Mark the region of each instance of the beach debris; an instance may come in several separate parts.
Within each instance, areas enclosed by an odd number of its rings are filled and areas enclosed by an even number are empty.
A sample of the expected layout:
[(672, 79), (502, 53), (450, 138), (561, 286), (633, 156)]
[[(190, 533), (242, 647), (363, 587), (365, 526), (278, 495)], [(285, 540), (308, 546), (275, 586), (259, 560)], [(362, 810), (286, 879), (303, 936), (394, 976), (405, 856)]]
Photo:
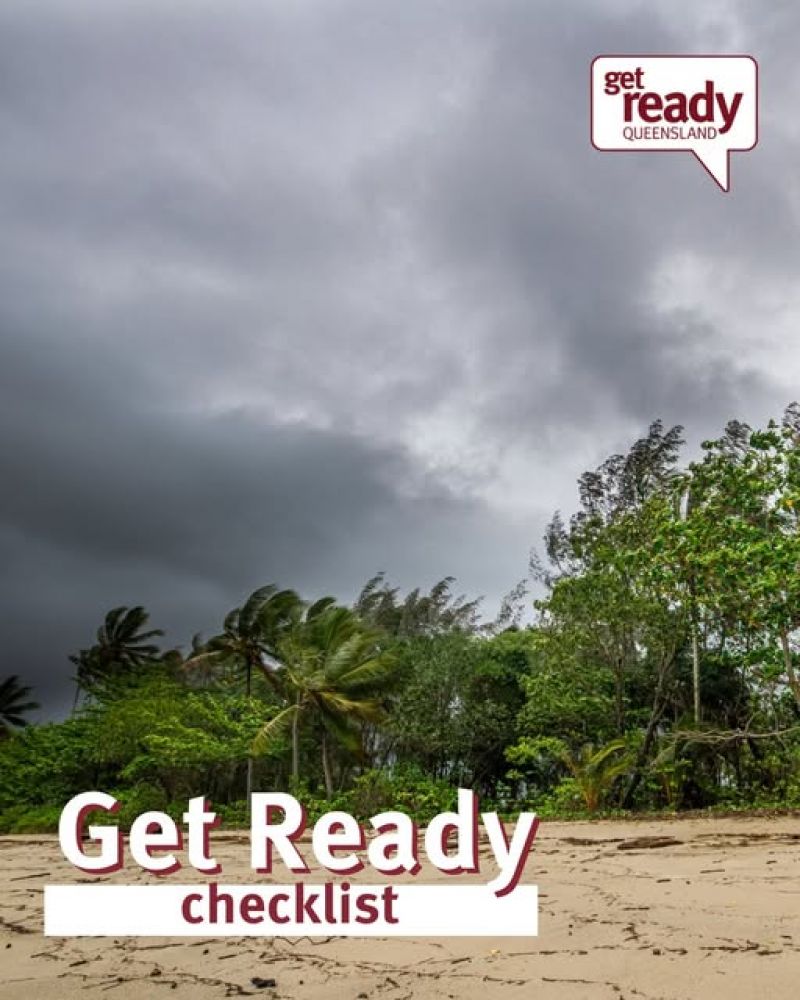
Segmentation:
[(266, 989), (275, 988), (277, 985), (276, 979), (272, 978), (251, 977), (251, 984), (259, 989)]
[[(568, 836), (560, 838), (562, 842), (571, 846), (594, 846), (599, 844), (618, 843), (624, 839), (620, 837), (610, 838), (592, 838)], [(554, 852), (546, 852), (549, 853), (556, 853)]]
[(681, 845), (684, 841), (668, 836), (643, 836), (623, 841), (617, 845), (617, 850), (655, 849)]

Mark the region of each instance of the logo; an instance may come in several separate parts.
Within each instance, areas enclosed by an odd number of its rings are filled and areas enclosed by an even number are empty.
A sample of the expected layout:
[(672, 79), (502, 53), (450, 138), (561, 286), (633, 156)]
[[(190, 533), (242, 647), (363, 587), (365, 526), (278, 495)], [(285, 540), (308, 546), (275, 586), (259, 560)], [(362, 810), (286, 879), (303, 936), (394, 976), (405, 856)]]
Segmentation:
[(708, 56), (704, 55), (603, 55), (594, 59), (591, 68), (591, 142), (600, 151), (692, 152), (724, 192), (730, 189), (730, 151), (750, 151), (758, 142), (758, 69), (756, 61), (749, 55)]

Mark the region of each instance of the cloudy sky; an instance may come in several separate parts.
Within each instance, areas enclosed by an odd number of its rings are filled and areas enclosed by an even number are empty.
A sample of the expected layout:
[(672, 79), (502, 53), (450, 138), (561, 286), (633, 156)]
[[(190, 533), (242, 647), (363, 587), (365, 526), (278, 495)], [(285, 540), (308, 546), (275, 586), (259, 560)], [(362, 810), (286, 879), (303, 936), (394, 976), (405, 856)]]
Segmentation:
[[(800, 8), (790, 2), (536, 2), (532, 0), (196, 0), (166, 4), (159, 0), (5, 0), (0, 8), (0, 594), (3, 674), (20, 673), (34, 684), (48, 713), (62, 711), (70, 696), (68, 653), (88, 643), (105, 609), (144, 602), (175, 644), (216, 627), (222, 614), (256, 586), (270, 581), (348, 599), (380, 568), (404, 588), (454, 574), (468, 594), (486, 594), (488, 611), (526, 573), (528, 556), (553, 508), (572, 509), (576, 476), (637, 436), (655, 416), (686, 425), (690, 442), (717, 432), (730, 416), (760, 422), (798, 395), (800, 127), (798, 123)], [(690, 155), (601, 154), (588, 143), (588, 63), (601, 52), (737, 52), (753, 53), (761, 67), (761, 139), (756, 151), (732, 155), (732, 194), (722, 194)]]

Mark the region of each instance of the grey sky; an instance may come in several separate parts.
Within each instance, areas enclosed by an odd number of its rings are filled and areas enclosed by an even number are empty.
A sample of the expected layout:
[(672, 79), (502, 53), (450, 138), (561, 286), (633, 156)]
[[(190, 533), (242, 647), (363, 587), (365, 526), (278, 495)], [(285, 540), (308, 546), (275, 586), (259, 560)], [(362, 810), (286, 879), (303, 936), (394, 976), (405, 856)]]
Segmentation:
[[(537, 3), (527, 0), (225, 2), (5, 2), (0, 9), (0, 540), (4, 673), (23, 673), (52, 712), (68, 700), (69, 652), (88, 642), (103, 612), (115, 604), (145, 603), (176, 644), (213, 627), (254, 586), (271, 581), (349, 599), (376, 569), (406, 588), (455, 573), (465, 591), (487, 595), (489, 609), (526, 571), (528, 554), (555, 506), (571, 507), (577, 475), (638, 434), (655, 417), (686, 424), (692, 440), (714, 433), (732, 416), (759, 422), (796, 397), (800, 364), (794, 321), (800, 307), (797, 170), (800, 12), (790, 3)], [(747, 51), (761, 62), (761, 142), (753, 153), (732, 155), (732, 194), (722, 195), (691, 156), (597, 154), (588, 143), (588, 66), (594, 55), (613, 52)]]

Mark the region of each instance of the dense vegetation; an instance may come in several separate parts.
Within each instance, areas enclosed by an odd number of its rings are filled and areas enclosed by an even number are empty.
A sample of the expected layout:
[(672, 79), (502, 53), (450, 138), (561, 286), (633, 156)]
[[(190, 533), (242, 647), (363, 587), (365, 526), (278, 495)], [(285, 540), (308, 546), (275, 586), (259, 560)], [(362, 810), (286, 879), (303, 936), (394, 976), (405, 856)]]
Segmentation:
[(23, 726), (32, 694), (12, 676), (0, 688), (0, 830), (52, 828), (67, 797), (93, 787), (113, 792), (123, 803), (123, 820), (149, 807), (181, 811), (188, 796), (207, 793), (229, 823), (244, 823), (248, 789), (291, 789), (301, 794), (313, 813), (334, 803), (363, 816), (390, 805), (413, 810), (421, 820), (452, 803), (457, 786), (474, 787), (505, 812), (521, 807), (562, 814), (592, 811), (800, 806), (800, 693), (795, 636), (800, 628), (800, 408), (794, 406), (760, 432), (733, 421), (693, 462), (681, 465), (682, 430), (655, 423), (633, 447), (580, 478), (578, 510), (567, 520), (556, 514), (532, 567), (541, 596), (524, 615), (525, 588), (515, 587), (494, 623), (481, 622), (479, 603), (454, 596), (451, 579), (402, 597), (380, 574), (367, 584), (353, 607), (339, 606), (331, 597), (309, 603), (291, 591), (265, 586), (227, 615), (219, 634), (185, 652), (162, 649), (143, 608), (116, 608), (107, 615), (94, 644), (71, 657), (77, 672), (73, 717), (58, 724)]

